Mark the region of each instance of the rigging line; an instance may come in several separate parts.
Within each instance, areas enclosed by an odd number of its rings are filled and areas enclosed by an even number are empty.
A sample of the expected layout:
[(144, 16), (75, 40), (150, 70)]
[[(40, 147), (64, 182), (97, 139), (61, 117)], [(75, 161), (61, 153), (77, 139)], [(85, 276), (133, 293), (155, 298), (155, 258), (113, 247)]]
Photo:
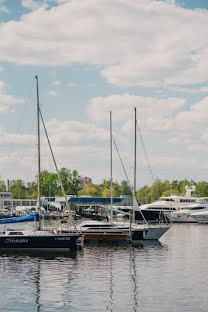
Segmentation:
[(72, 215), (70, 207), (65, 193), (62, 182), (60, 176), (56, 161), (54, 155), (50, 141), (48, 135), (45, 124), (40, 108), (39, 109), (39, 110), (41, 118), (45, 133), (48, 143), (51, 153), (54, 163), (57, 173), (60, 185), (66, 202), (66, 206), (67, 206), (69, 212), (69, 216), (70, 220), (74, 227), (77, 232), (77, 230), (76, 226), (74, 220), (74, 219)]
[[(134, 191), (134, 189), (135, 188), (131, 187), (129, 179), (125, 168), (119, 152), (117, 145), (115, 141), (114, 137), (112, 137), (115, 147), (119, 157), (121, 163), (126, 177), (127, 181), (133, 195), (133, 201), (135, 197), (135, 199), (138, 206), (139, 207), (138, 203), (137, 202), (136, 195)], [(147, 225), (148, 225), (148, 224), (141, 209), (139, 209), (139, 211), (143, 219)]]
[(121, 163), (123, 169), (126, 177), (127, 181), (133, 195), (133, 189), (131, 185), (130, 186), (130, 182), (125, 168), (119, 152), (117, 145), (113, 136), (112, 137), (113, 141), (117, 152)]
[[(138, 122), (137, 120), (137, 126), (138, 132), (140, 136), (141, 141), (145, 154), (147, 162), (150, 172), (150, 173), (152, 177), (153, 183), (155, 183), (155, 180), (153, 172), (151, 167), (150, 162), (146, 149), (143, 139), (140, 129)], [(159, 199), (159, 195), (157, 187), (156, 188), (157, 196)]]

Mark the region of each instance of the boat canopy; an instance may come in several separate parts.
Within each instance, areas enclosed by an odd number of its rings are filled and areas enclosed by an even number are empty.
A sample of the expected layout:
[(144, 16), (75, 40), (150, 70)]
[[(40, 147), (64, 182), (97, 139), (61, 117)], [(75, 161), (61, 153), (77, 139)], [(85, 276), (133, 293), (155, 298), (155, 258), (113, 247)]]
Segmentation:
[(26, 222), (39, 221), (39, 215), (40, 214), (36, 213), (28, 216), (17, 217), (13, 218), (0, 219), (0, 224), (15, 223)]

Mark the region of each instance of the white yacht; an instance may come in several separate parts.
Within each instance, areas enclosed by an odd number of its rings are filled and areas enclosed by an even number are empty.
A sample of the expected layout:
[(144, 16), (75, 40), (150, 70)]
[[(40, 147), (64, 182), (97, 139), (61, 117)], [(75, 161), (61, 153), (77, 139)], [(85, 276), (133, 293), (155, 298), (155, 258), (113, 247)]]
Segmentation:
[[(121, 235), (121, 238), (129, 240), (129, 241), (134, 242), (142, 240), (158, 240), (170, 227), (165, 224), (150, 225), (148, 224), (138, 224), (132, 223), (131, 226), (129, 221), (123, 222), (119, 222), (115, 221), (111, 222), (104, 222), (93, 220), (85, 220), (76, 225), (76, 229), (82, 234), (84, 234), (84, 240), (87, 241), (95, 240), (110, 241), (118, 238), (118, 235)], [(74, 233), (74, 227), (64, 224), (58, 229), (58, 233), (66, 234), (67, 233)], [(127, 239), (128, 235), (129, 239)]]
[(206, 209), (205, 209), (201, 211), (192, 213), (191, 216), (196, 222), (201, 223), (208, 223), (208, 208)]
[[(200, 198), (195, 196), (191, 196), (191, 193), (195, 191), (196, 187), (194, 186), (188, 187), (190, 186), (185, 186), (186, 191), (185, 195), (181, 195), (173, 194), (169, 196), (160, 197), (160, 199), (150, 204), (141, 205), (140, 208), (144, 216), (147, 221), (154, 221), (154, 222), (161, 218), (165, 215), (168, 219), (169, 218), (171, 213), (175, 211), (178, 211), (185, 208), (189, 205), (194, 204), (200, 200), (201, 203), (205, 203), (208, 202), (208, 197), (204, 197)], [(138, 212), (136, 218), (138, 220), (142, 220), (142, 217)]]
[(170, 214), (169, 219), (171, 222), (178, 223), (193, 223), (198, 222), (192, 217), (192, 213), (193, 214), (206, 211), (207, 208), (208, 210), (208, 203), (204, 203), (200, 202), (201, 197), (198, 202), (189, 206), (188, 206), (184, 209), (178, 210), (180, 211), (175, 211)]

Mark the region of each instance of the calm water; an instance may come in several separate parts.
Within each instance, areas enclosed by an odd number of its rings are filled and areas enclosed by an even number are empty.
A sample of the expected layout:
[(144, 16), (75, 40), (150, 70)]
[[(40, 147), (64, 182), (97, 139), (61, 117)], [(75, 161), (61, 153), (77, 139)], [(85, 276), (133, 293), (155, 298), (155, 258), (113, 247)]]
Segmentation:
[(189, 312), (208, 311), (208, 226), (191, 224), (189, 225), (172, 225), (172, 227), (156, 245), (145, 245), (137, 247), (125, 246), (113, 246), (87, 245), (83, 250), (70, 255), (62, 254), (0, 254), (0, 311), (51, 311), (119, 311), (127, 311), (156, 312), (166, 311)]

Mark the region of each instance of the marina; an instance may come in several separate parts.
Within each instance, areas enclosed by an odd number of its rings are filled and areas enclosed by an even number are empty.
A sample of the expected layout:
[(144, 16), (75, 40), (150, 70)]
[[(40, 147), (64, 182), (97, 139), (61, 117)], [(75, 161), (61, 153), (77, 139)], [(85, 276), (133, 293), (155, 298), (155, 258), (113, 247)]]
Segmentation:
[(208, 270), (207, 260), (208, 255), (205, 238), (208, 234), (208, 229), (207, 225), (187, 224), (173, 224), (170, 230), (157, 242), (143, 242), (140, 246), (99, 244), (95, 243), (86, 244), (84, 249), (68, 254), (59, 252), (53, 253), (38, 252), (30, 253), (26, 252), (17, 253), (5, 251), (0, 253), (0, 272), (1, 276), (0, 285), (1, 289), (0, 298), (0, 310), (21, 312), (30, 310), (42, 312), (51, 311), (84, 311), (88, 312), (121, 311), (137, 311), (148, 312), (175, 311), (186, 312), (195, 311), (206, 312), (207, 306), (207, 290), (208, 284), (206, 274)]
[(207, 57), (208, 1), (180, 0), (104, 0), (88, 1), (66, 0), (0, 0), (0, 35), (0, 141), (1, 152), (0, 169), (0, 312), (208, 312), (208, 250), (207, 246), (208, 230), (208, 179), (207, 175), (208, 135), (208, 103)]

